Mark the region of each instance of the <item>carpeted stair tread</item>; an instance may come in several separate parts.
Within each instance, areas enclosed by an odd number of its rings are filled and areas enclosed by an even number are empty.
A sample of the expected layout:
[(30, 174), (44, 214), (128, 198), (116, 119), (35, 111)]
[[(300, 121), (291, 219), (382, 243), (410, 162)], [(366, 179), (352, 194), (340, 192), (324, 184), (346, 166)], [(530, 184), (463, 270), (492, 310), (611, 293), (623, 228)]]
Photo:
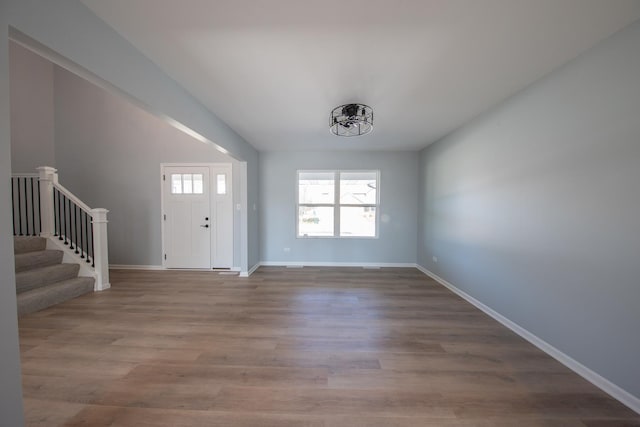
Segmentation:
[(18, 311), (19, 315), (31, 313), (52, 306), (93, 291), (95, 279), (91, 277), (78, 277), (80, 264), (62, 264), (63, 250), (46, 250), (47, 242), (46, 238), (27, 236), (14, 236), (15, 271)]
[(31, 236), (14, 236), (14, 253), (18, 254), (37, 251), (41, 251), (46, 249), (46, 239), (41, 237)]
[(17, 294), (18, 314), (21, 315), (31, 313), (68, 300), (93, 291), (94, 287), (94, 278), (90, 277), (78, 277), (71, 279), (62, 281), (38, 288)]
[(55, 283), (61, 281), (71, 279), (77, 277), (80, 265), (76, 264), (58, 264), (16, 273), (16, 291), (18, 294)]
[(47, 266), (58, 264), (62, 263), (63, 252), (59, 250), (40, 250), (42, 251), (37, 251), (21, 253), (15, 255), (15, 272), (17, 273), (33, 269), (41, 268)]

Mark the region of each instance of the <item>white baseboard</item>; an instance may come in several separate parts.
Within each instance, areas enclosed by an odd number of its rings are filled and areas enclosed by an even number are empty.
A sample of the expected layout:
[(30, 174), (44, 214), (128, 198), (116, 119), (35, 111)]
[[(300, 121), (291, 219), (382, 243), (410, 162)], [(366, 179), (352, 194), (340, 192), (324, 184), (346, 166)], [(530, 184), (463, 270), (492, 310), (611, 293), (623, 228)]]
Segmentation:
[[(167, 269), (160, 265), (140, 265), (118, 264), (110, 264), (109, 267), (110, 269), (121, 270), (173, 270), (175, 269)], [(222, 271), (239, 272), (242, 270), (238, 267), (233, 267), (228, 270), (204, 269), (177, 269), (175, 270), (187, 271), (208, 271), (217, 272)], [(255, 265), (254, 269), (258, 267)]]
[(634, 411), (640, 414), (640, 399), (590, 369), (535, 335), (497, 312), (442, 278), (428, 270), (420, 265), (416, 264), (415, 267), (422, 272), (467, 301), (511, 330), (537, 347), (602, 390)]
[(114, 264), (110, 264), (109, 267), (111, 269), (128, 270), (156, 270), (179, 271), (188, 271), (211, 272), (218, 272), (223, 271), (240, 272), (239, 268), (237, 269), (232, 268), (228, 269), (221, 269), (199, 268), (166, 268), (161, 265), (132, 265)]
[(407, 268), (413, 268), (417, 265), (414, 263), (385, 263), (351, 262), (318, 262), (298, 261), (294, 262), (284, 261), (261, 261), (253, 266), (248, 272), (241, 272), (239, 276), (242, 277), (248, 277), (253, 273), (261, 266), (276, 266), (294, 268), (301, 268), (305, 266), (312, 267), (360, 267), (366, 269), (372, 269), (396, 267)]
[(395, 267), (406, 268), (413, 268), (417, 265), (414, 263), (381, 263), (359, 262), (327, 262), (289, 261), (263, 261), (259, 263), (262, 266), (272, 266), (295, 267), (301, 267), (305, 266), (312, 267), (351, 267), (374, 268), (391, 268)]
[(128, 265), (114, 264), (110, 264), (109, 267), (110, 269), (125, 270), (164, 270), (163, 266), (159, 265)]

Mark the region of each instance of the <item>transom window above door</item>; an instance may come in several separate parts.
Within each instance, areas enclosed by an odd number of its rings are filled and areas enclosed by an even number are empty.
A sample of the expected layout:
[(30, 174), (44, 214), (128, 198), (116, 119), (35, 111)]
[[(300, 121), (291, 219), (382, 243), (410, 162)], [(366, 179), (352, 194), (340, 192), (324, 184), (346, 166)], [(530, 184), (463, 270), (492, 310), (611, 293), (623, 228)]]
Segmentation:
[(302, 238), (309, 237), (377, 237), (377, 216), (379, 201), (379, 171), (375, 170), (361, 171), (343, 171), (305, 170), (297, 172), (297, 236)]
[(204, 190), (203, 182), (204, 182), (203, 174), (194, 174), (186, 173), (184, 174), (171, 174), (171, 194), (203, 194)]

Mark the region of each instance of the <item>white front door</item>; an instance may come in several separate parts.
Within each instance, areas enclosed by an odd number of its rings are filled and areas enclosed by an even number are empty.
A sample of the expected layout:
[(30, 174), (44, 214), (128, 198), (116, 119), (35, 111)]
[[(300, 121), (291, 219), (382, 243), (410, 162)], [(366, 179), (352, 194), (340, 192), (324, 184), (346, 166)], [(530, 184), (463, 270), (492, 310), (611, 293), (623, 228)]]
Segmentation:
[(164, 203), (163, 211), (165, 263), (166, 268), (211, 268), (211, 234), (212, 228), (210, 194), (210, 167), (192, 166), (171, 167), (167, 166), (163, 168), (163, 181)]

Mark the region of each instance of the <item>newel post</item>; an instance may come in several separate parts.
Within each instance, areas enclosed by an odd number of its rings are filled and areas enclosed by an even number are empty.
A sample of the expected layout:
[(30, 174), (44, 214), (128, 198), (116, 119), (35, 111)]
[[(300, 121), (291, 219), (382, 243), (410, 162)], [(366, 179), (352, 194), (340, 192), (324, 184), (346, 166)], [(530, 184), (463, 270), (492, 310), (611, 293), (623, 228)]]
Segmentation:
[(57, 169), (46, 166), (42, 166), (37, 168), (39, 175), (40, 203), (41, 227), (41, 237), (50, 237), (54, 235), (54, 199), (53, 192), (54, 184), (58, 182), (58, 178)]
[(91, 209), (93, 229), (94, 259), (96, 275), (95, 291), (101, 291), (110, 288), (109, 275), (108, 248), (107, 231), (107, 216), (108, 210), (101, 208)]

